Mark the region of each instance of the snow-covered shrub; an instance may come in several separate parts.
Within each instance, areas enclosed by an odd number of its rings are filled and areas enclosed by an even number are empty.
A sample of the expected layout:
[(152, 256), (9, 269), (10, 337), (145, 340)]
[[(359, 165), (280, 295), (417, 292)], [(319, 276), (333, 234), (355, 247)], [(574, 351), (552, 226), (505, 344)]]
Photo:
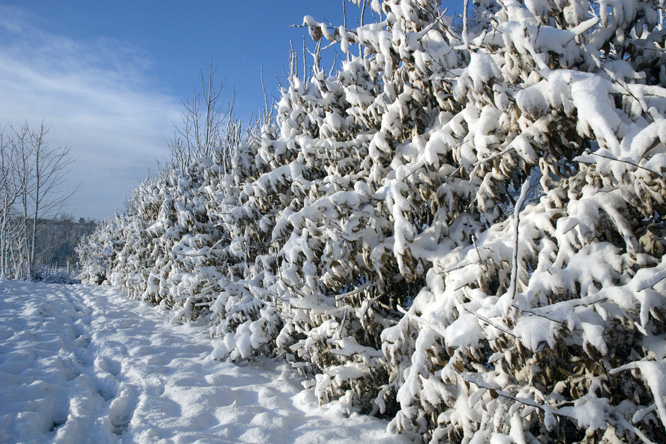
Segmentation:
[[(413, 258), (410, 242), (431, 217), (428, 194), (434, 191), (419, 181), (404, 182), (391, 176), (403, 154), (396, 158), (393, 152), (420, 127), (428, 126), (435, 105), (426, 103), (426, 95), (417, 98), (415, 87), (424, 87), (417, 74), (410, 75), (411, 65), (389, 62), (391, 48), (383, 46), (387, 37), (383, 27), (394, 26), (396, 34), (417, 28), (423, 24), (390, 19), (349, 33), (340, 27), (334, 37), (327, 28), (306, 16), (305, 24), (334, 40), (344, 35), (348, 57), (337, 74), (328, 77), (319, 65), (317, 53), (311, 76), (300, 78), (293, 72), (277, 106), (276, 128), (265, 128), (258, 151), (259, 177), (244, 186), (239, 196), (243, 212), (252, 214), (243, 224), (251, 227), (257, 238), (246, 246), (256, 258), (253, 274), (262, 275), (264, 296), (259, 296), (267, 316), (273, 316), (276, 308), (283, 325), (277, 336), (258, 333), (257, 321), (251, 320), (234, 334), (227, 334), (218, 352), (246, 355), (254, 345), (274, 340), (276, 352), (293, 360), (296, 367), (317, 377), (316, 392), (323, 400), (344, 397), (366, 411), (378, 410), (374, 400), (389, 374), (381, 353), (381, 334), (385, 328), (394, 325), (402, 315), (396, 307), (407, 304), (422, 286), (425, 262)], [(353, 43), (362, 42), (369, 54), (374, 47), (378, 57), (358, 57), (351, 53), (360, 49)], [(444, 39), (431, 38), (440, 53), (449, 49)], [(440, 70), (456, 66), (458, 59), (453, 55)], [(427, 12), (436, 13), (434, 5)]]
[[(663, 5), (655, 1), (601, 2), (530, 0), (477, 1), (460, 24), (445, 16), (434, 0), (374, 0), (367, 3), (378, 20), (352, 28), (332, 27), (306, 15), (304, 23), (317, 43), (312, 71), (301, 79), (293, 68), (276, 107), (276, 116), (242, 140), (235, 137), (232, 150), (211, 151), (145, 182), (133, 195), (127, 213), (106, 224), (80, 248), (90, 279), (106, 279), (143, 299), (175, 308), (181, 320), (209, 315), (218, 358), (245, 359), (257, 354), (280, 354), (313, 379), (314, 392), (323, 400), (342, 399), (348, 406), (392, 417), (390, 428), (422, 441), (482, 442), (666, 440), (666, 335), (666, 226), (666, 119)], [(318, 62), (325, 39), (343, 55), (338, 71), (328, 75)]]
[(96, 230), (91, 235), (84, 237), (75, 250), (79, 257), (81, 268), (80, 278), (83, 282), (92, 283), (100, 285), (108, 281), (108, 274), (112, 268), (116, 256), (123, 243), (121, 231), (123, 216), (119, 216), (114, 219), (105, 221), (99, 223)]
[(403, 145), (416, 155), (399, 167), (409, 172), (444, 168), (433, 184), (438, 190), (436, 221), (426, 230), (446, 231), (420, 259), (431, 259), (425, 285), (398, 325), (385, 331), (382, 337), (391, 381), (385, 388), (396, 393), (400, 408), (390, 427), (431, 442), (494, 439), (522, 442), (538, 438), (572, 442), (586, 439), (665, 440), (666, 411), (663, 402), (665, 305), (664, 242), (665, 179), (663, 86), (662, 31), (658, 20), (661, 6), (655, 2), (602, 3), (599, 8), (584, 2), (510, 2), (479, 2), (476, 15), (465, 24), (457, 47), (468, 62), (445, 78), (432, 81), (450, 83), (452, 104), (442, 106), (438, 121)]

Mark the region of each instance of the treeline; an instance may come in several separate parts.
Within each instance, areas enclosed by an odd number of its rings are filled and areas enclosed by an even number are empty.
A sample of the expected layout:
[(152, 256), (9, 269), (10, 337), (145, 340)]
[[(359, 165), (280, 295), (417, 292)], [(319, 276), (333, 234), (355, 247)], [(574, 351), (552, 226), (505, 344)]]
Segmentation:
[[(73, 279), (79, 272), (78, 256), (75, 249), (82, 239), (94, 232), (97, 226), (97, 222), (91, 219), (80, 218), (76, 220), (70, 215), (63, 215), (52, 219), (41, 219), (37, 221), (37, 226), (35, 246), (35, 259), (32, 269), (31, 279), (41, 280), (49, 279), (49, 274), (57, 273), (70, 274)], [(34, 220), (23, 221), (19, 219), (10, 220), (10, 224), (32, 226)], [(13, 278), (22, 278), (26, 276), (18, 276), (10, 274)]]
[[(203, 106), (189, 106), (172, 164), (134, 190), (126, 213), (102, 224), (78, 249), (88, 281), (122, 286), (132, 297), (170, 307), (181, 321), (204, 316), (211, 324), (216, 358), (248, 359), (258, 355), (278, 355), (311, 378), (310, 386), (322, 402), (336, 400), (342, 408), (387, 416), (392, 430), (424, 442), (665, 442), (666, 326), (666, 60), (663, 4), (652, 0), (603, 3), (481, 1), (459, 23), (443, 14), (438, 2), (430, 0), (355, 1), (369, 15), (357, 27), (335, 26), (305, 16), (304, 23), (316, 43), (313, 64), (303, 78), (292, 54), (291, 73), (276, 105), (277, 113), (245, 131), (210, 103), (217, 90), (204, 87)], [(319, 63), (323, 48), (336, 48), (342, 56), (340, 70), (329, 75)]]
[(69, 265), (75, 268), (78, 261), (78, 256), (75, 249), (82, 239), (94, 232), (97, 226), (97, 222), (91, 219), (79, 218), (77, 221), (72, 215), (62, 215), (52, 219), (42, 219), (39, 221), (36, 242), (36, 261), (37, 267), (53, 267), (61, 269), (65, 268)]

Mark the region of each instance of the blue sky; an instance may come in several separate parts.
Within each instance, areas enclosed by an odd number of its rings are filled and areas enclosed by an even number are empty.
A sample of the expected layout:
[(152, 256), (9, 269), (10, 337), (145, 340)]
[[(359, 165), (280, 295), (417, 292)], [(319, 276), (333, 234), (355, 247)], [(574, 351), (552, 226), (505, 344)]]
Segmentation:
[[(156, 170), (157, 160), (168, 157), (167, 141), (173, 137), (174, 123), (179, 121), (183, 101), (191, 98), (199, 76), (211, 63), (217, 67), (217, 77), (225, 82), (225, 102), (236, 92), (235, 116), (245, 121), (264, 104), (260, 73), (262, 64), (267, 92), (277, 97), (277, 77), (283, 80), (282, 68), (287, 67), (291, 40), (300, 52), (306, 30), (288, 26), (301, 23), (305, 14), (340, 25), (343, 20), (341, 0), (327, 0), (164, 1), (130, 0), (0, 0), (0, 123), (28, 121), (37, 126), (43, 119), (50, 128), (51, 145), (68, 145), (74, 159), (68, 185), (81, 185), (66, 212), (76, 217), (107, 218), (122, 210), (124, 202), (149, 169)], [(361, 10), (347, 1), (347, 16), (350, 21), (358, 18)]]
[(302, 47), (303, 30), (288, 27), (293, 24), (300, 24), (305, 14), (342, 23), (342, 7), (340, 1), (316, 1), (294, 0), (273, 1), (171, 0), (159, 1), (131, 0), (63, 0), (59, 1), (1, 0), (4, 4), (11, 5), (25, 12), (25, 18), (44, 32), (85, 44), (115, 58), (108, 62), (119, 64), (118, 68), (137, 70), (153, 90), (181, 99), (190, 97), (197, 82), (199, 72), (206, 69), (211, 62), (218, 67), (219, 79), (226, 79), (227, 89), (230, 96), (235, 84), (239, 98), (248, 96), (246, 102), (258, 102), (238, 110), (242, 115), (263, 104), (260, 80), (260, 68), (263, 63), (266, 78), (271, 77), (271, 82), (288, 60), (289, 40), (297, 40), (296, 47)]

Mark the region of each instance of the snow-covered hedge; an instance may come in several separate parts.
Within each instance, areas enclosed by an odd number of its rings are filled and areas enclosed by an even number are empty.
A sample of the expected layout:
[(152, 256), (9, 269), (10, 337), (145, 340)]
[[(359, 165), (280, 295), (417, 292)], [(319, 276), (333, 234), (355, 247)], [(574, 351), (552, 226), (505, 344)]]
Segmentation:
[[(218, 358), (246, 359), (258, 354), (280, 354), (313, 379), (313, 388), (322, 401), (338, 399), (346, 406), (391, 417), (390, 428), (424, 442), (643, 441), (666, 442), (666, 226), (666, 34), (661, 1), (478, 1), (459, 24), (442, 13), (438, 2), (430, 0), (368, 1), (376, 21), (353, 28), (334, 27), (306, 16), (304, 22), (318, 46), (310, 76), (301, 78), (293, 71), (277, 105), (277, 116), (222, 155), (166, 171), (138, 187), (124, 214), (102, 226), (79, 250), (90, 280), (125, 287), (132, 296), (173, 307), (180, 319), (209, 316)], [(319, 48), (330, 43), (343, 55), (339, 71), (329, 76), (319, 64)]]

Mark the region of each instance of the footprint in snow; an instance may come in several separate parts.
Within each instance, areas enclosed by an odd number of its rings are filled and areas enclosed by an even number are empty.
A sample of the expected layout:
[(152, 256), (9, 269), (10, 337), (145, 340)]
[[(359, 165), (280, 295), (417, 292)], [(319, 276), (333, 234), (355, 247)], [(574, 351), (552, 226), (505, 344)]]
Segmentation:
[(95, 358), (94, 364), (96, 372), (105, 372), (110, 374), (115, 377), (121, 372), (122, 366), (120, 362), (101, 356)]
[(111, 432), (117, 435), (122, 435), (127, 429), (132, 418), (136, 407), (137, 401), (134, 387), (125, 387), (119, 396), (112, 401), (109, 407), (108, 420), (109, 427)]

